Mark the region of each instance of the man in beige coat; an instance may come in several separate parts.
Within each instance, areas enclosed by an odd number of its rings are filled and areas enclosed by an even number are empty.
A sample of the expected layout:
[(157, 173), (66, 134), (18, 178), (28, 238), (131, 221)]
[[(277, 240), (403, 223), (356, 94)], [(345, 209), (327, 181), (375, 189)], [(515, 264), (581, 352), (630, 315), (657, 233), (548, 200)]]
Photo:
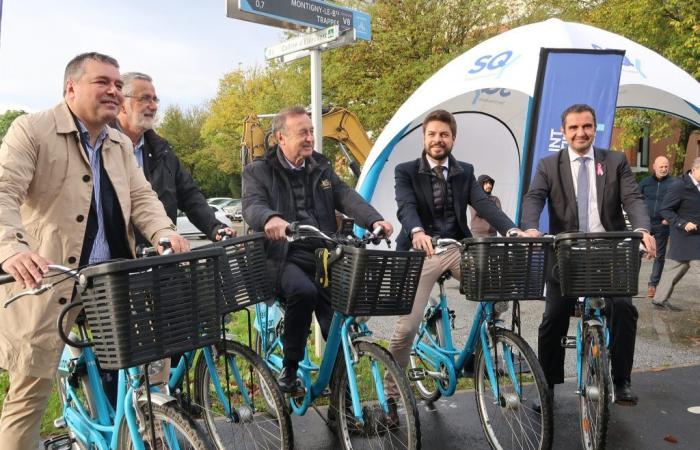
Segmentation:
[[(87, 261), (96, 262), (116, 256), (133, 256), (134, 240), (133, 225), (154, 244), (162, 237), (169, 237), (176, 252), (188, 250), (188, 242), (175, 233), (173, 225), (137, 164), (129, 138), (105, 125), (115, 119), (123, 99), (118, 63), (111, 57), (97, 53), (77, 55), (67, 66), (64, 82), (64, 100), (52, 109), (20, 117), (14, 122), (0, 146), (0, 261), (3, 271), (12, 274), (17, 282), (0, 288), (0, 300), (27, 286), (34, 287), (40, 284), (49, 262), (74, 267)], [(36, 448), (39, 438), (39, 428), (63, 344), (56, 331), (56, 319), (63, 306), (71, 299), (72, 285), (66, 281), (43, 295), (24, 298), (7, 308), (0, 308), (0, 366), (9, 372), (10, 384), (0, 419), (0, 446), (6, 450), (23, 450)], [(107, 187), (114, 203), (101, 209)], [(111, 235), (115, 221), (123, 232), (118, 236)]]

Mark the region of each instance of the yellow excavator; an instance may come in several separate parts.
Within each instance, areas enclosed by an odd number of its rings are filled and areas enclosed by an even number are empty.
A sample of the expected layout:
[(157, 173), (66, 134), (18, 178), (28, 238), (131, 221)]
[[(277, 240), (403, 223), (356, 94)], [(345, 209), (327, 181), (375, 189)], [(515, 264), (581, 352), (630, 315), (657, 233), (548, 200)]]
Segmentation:
[[(322, 116), (322, 123), (323, 137), (335, 140), (348, 161), (348, 165), (356, 178), (360, 176), (360, 168), (367, 158), (372, 146), (364, 128), (355, 114), (343, 108), (335, 107), (328, 109), (324, 109)], [(244, 127), (242, 139), (242, 161), (244, 165), (256, 158), (264, 156), (267, 148), (277, 143), (274, 136), (261, 125), (260, 119), (272, 117), (274, 115), (259, 115), (251, 114), (244, 119)]]

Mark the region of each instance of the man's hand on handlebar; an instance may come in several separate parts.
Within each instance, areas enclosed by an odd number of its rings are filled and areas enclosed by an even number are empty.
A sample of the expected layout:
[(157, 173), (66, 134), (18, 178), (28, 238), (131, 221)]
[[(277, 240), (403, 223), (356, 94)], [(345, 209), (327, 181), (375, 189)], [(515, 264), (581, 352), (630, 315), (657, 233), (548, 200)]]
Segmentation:
[(16, 254), (7, 259), (2, 265), (2, 270), (11, 275), (22, 288), (28, 287), (33, 288), (37, 288), (41, 283), (43, 279), (43, 275), (49, 270), (47, 265), (51, 262), (30, 250), (27, 250)]
[[(188, 240), (178, 234), (173, 234), (166, 237), (170, 240), (170, 248), (172, 248), (173, 253), (177, 253), (186, 252), (190, 250), (190, 246)], [(159, 245), (157, 248), (158, 253), (162, 254), (165, 249), (163, 246)]]
[(377, 221), (372, 224), (372, 230), (378, 229), (376, 228), (380, 226), (383, 230), (384, 234), (387, 238), (391, 236), (393, 232), (393, 227), (391, 223), (387, 221), (381, 220)]
[(217, 230), (217, 232), (214, 237), (215, 242), (216, 241), (220, 241), (223, 237), (225, 235), (229, 237), (229, 238), (236, 237), (237, 234), (235, 230), (230, 227), (222, 227)]
[(430, 258), (434, 253), (433, 248), (432, 241), (431, 237), (427, 235), (424, 231), (416, 231), (412, 237), (412, 247), (417, 250), (421, 250), (425, 252), (427, 257)]
[(542, 236), (542, 234), (539, 230), (535, 229), (527, 229), (529, 230), (525, 230), (523, 235), (524, 237), (528, 237), (537, 238)]
[(273, 216), (265, 223), (264, 227), (264, 231), (268, 239), (273, 240), (282, 240), (286, 239), (287, 234), (286, 233), (289, 223), (282, 218), (278, 216)]
[(642, 244), (644, 245), (646, 254), (645, 258), (649, 260), (656, 258), (656, 249), (655, 238), (651, 234), (646, 231), (642, 231)]

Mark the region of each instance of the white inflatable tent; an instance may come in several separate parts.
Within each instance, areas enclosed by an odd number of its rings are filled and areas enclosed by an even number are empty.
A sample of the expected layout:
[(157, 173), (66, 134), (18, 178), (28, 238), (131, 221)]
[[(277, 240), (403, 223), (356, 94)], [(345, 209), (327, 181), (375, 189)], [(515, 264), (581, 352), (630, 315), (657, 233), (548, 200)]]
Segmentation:
[(515, 216), (518, 192), (521, 176), (521, 161), (537, 74), (541, 48), (616, 49), (627, 51), (622, 69), (617, 107), (653, 109), (668, 113), (700, 126), (700, 84), (688, 74), (658, 54), (621, 36), (591, 26), (551, 19), (509, 30), (474, 47), (449, 63), (419, 87), (399, 109), (378, 138), (364, 166), (356, 189), (376, 207), (385, 218), (398, 225), (394, 192), (394, 169), (397, 164), (419, 157), (422, 150), (422, 120), (428, 112), (440, 108), (454, 113), (459, 127), (453, 153), (456, 158), (474, 164), (476, 176), (485, 173), (496, 179), (494, 193), (501, 199), (504, 211), (511, 217)]

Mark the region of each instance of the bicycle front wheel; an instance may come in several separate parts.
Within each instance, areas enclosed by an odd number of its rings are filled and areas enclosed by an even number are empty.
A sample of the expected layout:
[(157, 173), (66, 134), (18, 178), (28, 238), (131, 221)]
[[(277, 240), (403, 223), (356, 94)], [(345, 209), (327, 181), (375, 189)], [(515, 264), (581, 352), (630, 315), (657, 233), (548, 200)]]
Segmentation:
[[(544, 374), (533, 351), (523, 338), (509, 330), (498, 328), (496, 332), (494, 341), (489, 330), (489, 349), (484, 349), (480, 344), (475, 357), (475, 391), (477, 407), (482, 426), (490, 445), (495, 449), (550, 449), (552, 444), (553, 424), (552, 404)], [(495, 376), (495, 382), (491, 381), (484, 351), (489, 352), (497, 368), (491, 367)], [(540, 404), (540, 413), (533, 407)]]
[(600, 326), (587, 326), (583, 335), (582, 374), (582, 389), (579, 395), (580, 423), (583, 448), (587, 450), (599, 450), (605, 448), (608, 421), (609, 417), (610, 383), (608, 357), (602, 330)]
[[(222, 350), (215, 358), (216, 375), (211, 373), (203, 355), (198, 361), (195, 373), (195, 395), (202, 409), (206, 429), (219, 449), (242, 448), (249, 449), (286, 449), (293, 448), (293, 435), (291, 421), (285, 405), (284, 397), (268, 367), (261, 358), (248, 347), (234, 341), (226, 341), (226, 359)], [(219, 345), (218, 349), (223, 350), (224, 345)]]
[[(337, 431), (342, 448), (349, 450), (366, 448), (373, 449), (393, 448), (412, 449), (420, 449), (420, 432), (418, 410), (409, 384), (403, 371), (387, 350), (376, 344), (364, 341), (358, 341), (353, 344), (357, 352), (358, 362), (354, 364), (361, 414), (361, 421), (354, 414), (345, 361), (342, 355), (337, 359), (334, 376), (333, 392), (330, 406), (336, 418)], [(393, 381), (397, 385), (398, 396), (382, 404), (380, 396), (385, 398), (383, 384), (384, 376)], [(391, 410), (396, 411), (396, 415), (392, 414)]]
[[(142, 414), (136, 416), (144, 417), (145, 423), (138, 423), (142, 430), (141, 438), (146, 445), (145, 449), (157, 449), (208, 450), (212, 448), (205, 434), (197, 428), (192, 419), (183, 412), (178, 406), (171, 404), (163, 405), (151, 404), (154, 419), (155, 442), (153, 442), (151, 423), (148, 406), (145, 402), (138, 405)], [(131, 435), (125, 419), (120, 423), (118, 448), (125, 450), (134, 449)]]

